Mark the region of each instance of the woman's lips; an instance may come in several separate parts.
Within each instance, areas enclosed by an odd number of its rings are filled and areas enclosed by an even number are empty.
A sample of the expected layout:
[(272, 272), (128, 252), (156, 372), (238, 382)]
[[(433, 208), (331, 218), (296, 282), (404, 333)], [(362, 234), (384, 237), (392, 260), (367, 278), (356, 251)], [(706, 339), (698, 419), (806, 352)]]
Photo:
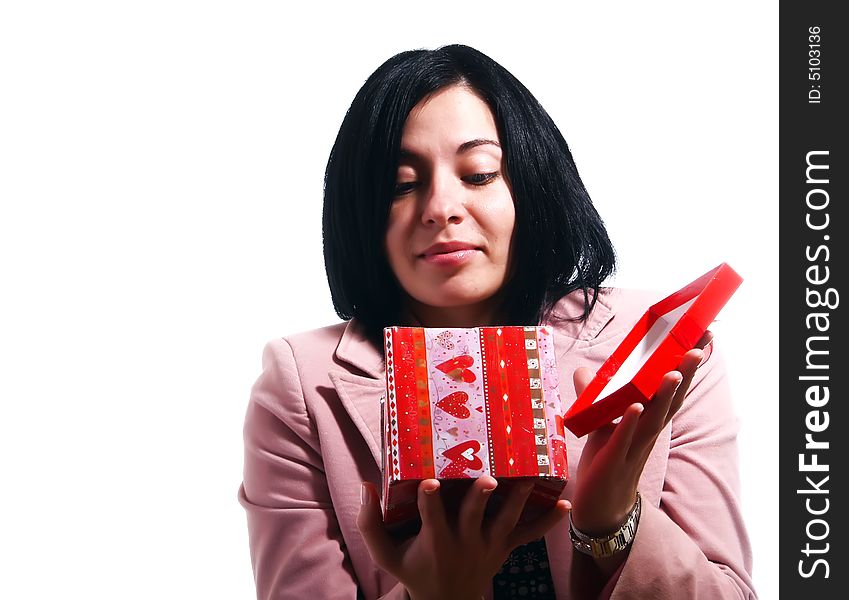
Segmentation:
[(421, 252), (421, 256), (425, 256), (435, 254), (441, 254), (464, 250), (472, 250), (477, 248), (474, 244), (462, 241), (455, 240), (455, 241), (436, 242)]
[(423, 260), (429, 264), (441, 266), (453, 266), (460, 265), (472, 259), (476, 253), (481, 251), (481, 249), (468, 242), (460, 241), (449, 241), (435, 243), (423, 251), (419, 256)]
[(479, 250), (474, 248), (463, 248), (463, 249), (445, 252), (425, 254), (420, 257), (429, 264), (440, 266), (456, 266), (464, 263), (472, 259)]

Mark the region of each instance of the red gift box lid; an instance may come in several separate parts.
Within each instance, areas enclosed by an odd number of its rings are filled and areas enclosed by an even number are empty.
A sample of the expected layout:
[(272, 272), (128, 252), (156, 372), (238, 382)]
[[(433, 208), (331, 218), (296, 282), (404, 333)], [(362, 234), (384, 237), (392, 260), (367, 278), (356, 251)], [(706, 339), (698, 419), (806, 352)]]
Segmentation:
[(650, 307), (599, 370), (591, 382), (567, 412), (564, 418), (564, 426), (580, 437), (622, 416), (627, 407), (636, 402), (648, 403), (656, 391), (664, 374), (677, 368), (683, 355), (695, 346), (716, 316), (742, 282), (742, 278), (725, 262), (704, 275)]

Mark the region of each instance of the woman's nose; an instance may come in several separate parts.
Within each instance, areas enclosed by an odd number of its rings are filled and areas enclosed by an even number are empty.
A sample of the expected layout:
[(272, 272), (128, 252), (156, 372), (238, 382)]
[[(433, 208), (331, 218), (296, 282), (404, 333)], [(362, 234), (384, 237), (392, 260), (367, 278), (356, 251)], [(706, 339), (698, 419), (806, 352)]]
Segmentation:
[(465, 211), (462, 198), (462, 186), (454, 183), (447, 178), (434, 179), (431, 183), (423, 200), (422, 217), (423, 224), (430, 225), (444, 226), (450, 223), (461, 223)]

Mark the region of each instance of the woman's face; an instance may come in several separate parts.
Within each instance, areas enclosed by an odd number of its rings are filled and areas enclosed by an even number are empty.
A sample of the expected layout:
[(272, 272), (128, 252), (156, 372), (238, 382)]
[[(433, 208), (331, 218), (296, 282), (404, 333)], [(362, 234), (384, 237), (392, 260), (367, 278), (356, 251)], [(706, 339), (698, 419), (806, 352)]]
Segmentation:
[(494, 118), (487, 104), (465, 86), (453, 86), (441, 90), (418, 104), (410, 112), (403, 130), (395, 196), (390, 212), (386, 236), (386, 249), (390, 266), (407, 295), (410, 309), (426, 326), (467, 326), (492, 324), (498, 305), (497, 294), (507, 279), (511, 262), (511, 243), (515, 220), (515, 210), (511, 191), (502, 168), (502, 154)]

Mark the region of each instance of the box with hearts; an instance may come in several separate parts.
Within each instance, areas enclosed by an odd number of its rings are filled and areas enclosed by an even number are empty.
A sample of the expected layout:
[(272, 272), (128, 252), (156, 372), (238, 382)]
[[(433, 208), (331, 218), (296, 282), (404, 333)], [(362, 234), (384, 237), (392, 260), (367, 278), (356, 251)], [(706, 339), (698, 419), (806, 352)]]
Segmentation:
[(498, 492), (504, 492), (515, 481), (532, 478), (535, 484), (525, 516), (554, 505), (567, 481), (566, 449), (552, 331), (547, 327), (504, 326), (461, 329), (398, 327), (385, 328), (386, 394), (383, 409), (383, 506), (385, 523), (391, 526), (414, 523), (417, 519), (416, 488), (421, 479), (434, 478), (442, 480), (447, 504), (452, 504), (449, 495), (462, 496), (463, 483), (488, 473), (499, 480)]

